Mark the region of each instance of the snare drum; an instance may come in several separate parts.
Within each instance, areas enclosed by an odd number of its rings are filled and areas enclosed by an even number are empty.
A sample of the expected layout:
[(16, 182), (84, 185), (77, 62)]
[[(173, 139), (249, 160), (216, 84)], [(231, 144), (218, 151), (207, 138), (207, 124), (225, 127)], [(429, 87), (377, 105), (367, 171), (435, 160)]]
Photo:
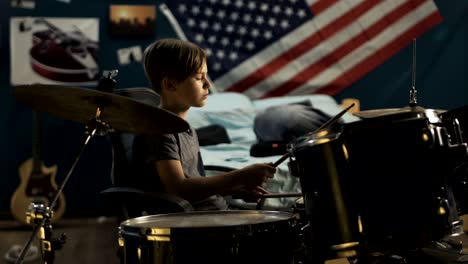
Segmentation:
[(121, 223), (119, 234), (119, 244), (123, 247), (124, 257), (124, 263), (175, 263), (179, 264), (194, 263), (293, 263), (296, 249), (296, 234), (294, 230), (295, 218), (293, 213), (274, 211), (236, 210), (228, 211), (212, 211), (166, 214), (146, 216), (130, 219)]

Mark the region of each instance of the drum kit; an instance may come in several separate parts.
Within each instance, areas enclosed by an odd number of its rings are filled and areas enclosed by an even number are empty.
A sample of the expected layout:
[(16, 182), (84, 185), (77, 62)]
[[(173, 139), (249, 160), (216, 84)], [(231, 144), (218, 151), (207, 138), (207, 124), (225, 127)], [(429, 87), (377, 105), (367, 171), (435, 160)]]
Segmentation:
[[(440, 260), (440, 256), (450, 255), (451, 260), (462, 262), (468, 259), (462, 251), (461, 244), (454, 239), (463, 232), (459, 214), (468, 212), (466, 197), (468, 188), (466, 187), (468, 152), (467, 142), (467, 107), (446, 111), (428, 109), (415, 105), (415, 91), (412, 91), (410, 106), (402, 108), (362, 111), (354, 114), (362, 120), (344, 125), (339, 129), (328, 125), (289, 142), (287, 157), (291, 174), (300, 179), (302, 195), (290, 211), (236, 210), (163, 214), (143, 216), (126, 220), (119, 227), (119, 244), (123, 251), (122, 263), (304, 263), (319, 264), (337, 258), (345, 258), (354, 263), (364, 264), (423, 263), (451, 263)], [(87, 132), (82, 147), (49, 206), (33, 204), (28, 215), (34, 228), (16, 263), (21, 263), (34, 237), (39, 235), (45, 262), (53, 264), (54, 250), (60, 248), (54, 246), (50, 221), (53, 206), (64, 187), (89, 140), (96, 135), (104, 135), (113, 129), (136, 133), (175, 133), (188, 130), (188, 123), (169, 112), (113, 93), (115, 71), (105, 72), (96, 90), (40, 84), (17, 86), (12, 93), (17, 99), (34, 110), (85, 124)]]

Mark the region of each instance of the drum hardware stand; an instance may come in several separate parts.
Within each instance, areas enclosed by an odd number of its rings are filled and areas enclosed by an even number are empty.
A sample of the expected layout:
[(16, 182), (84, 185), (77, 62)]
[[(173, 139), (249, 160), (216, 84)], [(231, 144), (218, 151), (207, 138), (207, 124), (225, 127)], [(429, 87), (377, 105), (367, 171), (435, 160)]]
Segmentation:
[(412, 66), (412, 87), (410, 93), (409, 107), (413, 107), (417, 106), (417, 100), (416, 81), (416, 39), (413, 39)]
[(66, 238), (66, 234), (62, 234), (59, 238), (52, 238), (52, 229), (51, 220), (53, 213), (52, 209), (55, 205), (66, 184), (91, 138), (96, 135), (104, 135), (112, 129), (109, 124), (101, 120), (100, 117), (101, 111), (98, 106), (96, 113), (97, 115), (88, 122), (87, 127), (86, 137), (80, 149), (78, 154), (74, 160), (70, 169), (56, 192), (52, 201), (48, 207), (41, 203), (33, 203), (31, 204), (27, 214), (27, 219), (33, 226), (33, 231), (29, 239), (22, 249), (20, 254), (15, 263), (18, 264), (22, 263), (26, 253), (31, 245), (36, 235), (39, 237), (42, 254), (44, 263), (50, 264), (54, 262), (55, 251), (61, 248), (65, 242)]
[[(30, 237), (22, 249), (20, 254), (14, 264), (19, 264), (23, 263), (24, 258), (33, 241), (37, 235), (40, 240), (40, 244), (43, 262), (46, 264), (51, 264), (54, 262), (55, 250), (61, 249), (66, 239), (66, 234), (62, 234), (59, 238), (53, 238), (51, 220), (53, 213), (53, 208), (57, 202), (65, 186), (85, 149), (92, 137), (96, 135), (102, 136), (113, 130), (110, 125), (110, 124), (100, 118), (102, 111), (101, 107), (98, 106), (94, 117), (89, 120), (86, 125), (86, 129), (85, 138), (79, 151), (73, 162), (71, 167), (56, 192), (49, 206), (46, 206), (42, 203), (31, 203), (26, 216), (27, 222), (33, 224), (33, 230)], [(109, 84), (116, 84), (112, 77), (116, 76), (117, 72), (116, 70), (112, 71), (104, 71), (104, 77), (99, 81), (98, 89), (105, 89), (110, 92), (113, 88), (108, 87)]]
[[(66, 240), (66, 233), (61, 234), (59, 238), (52, 238), (52, 227), (50, 223), (53, 213), (50, 208), (41, 203), (32, 202), (26, 214), (26, 222), (33, 225), (33, 234), (36, 235), (37, 234), (40, 241), (41, 255), (44, 263), (53, 263), (55, 252), (54, 250), (60, 249)], [(27, 250), (32, 240), (29, 240), (27, 247), (24, 248), (20, 254), (20, 256), (17, 260), (17, 263), (23, 260), (22, 252)]]

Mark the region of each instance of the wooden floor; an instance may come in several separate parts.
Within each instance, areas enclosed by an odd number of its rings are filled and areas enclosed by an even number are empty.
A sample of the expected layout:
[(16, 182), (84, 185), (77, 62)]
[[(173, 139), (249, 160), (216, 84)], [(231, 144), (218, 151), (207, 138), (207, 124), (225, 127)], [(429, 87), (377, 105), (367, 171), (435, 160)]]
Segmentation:
[[(84, 218), (62, 219), (53, 225), (54, 230), (53, 235), (58, 236), (64, 232), (68, 238), (62, 249), (56, 251), (55, 263), (78, 264), (88, 263), (111, 264), (120, 264), (119, 260), (117, 256), (118, 226), (118, 222), (116, 218), (110, 217), (94, 217), (89, 218)], [(30, 227), (25, 227), (12, 220), (0, 220), (0, 264), (13, 263), (6, 258), (8, 253), (11, 253), (13, 247), (21, 249), (31, 236), (32, 231)], [(468, 252), (468, 235), (462, 235), (460, 238), (465, 248), (465, 252)], [(342, 259), (340, 260), (330, 260), (325, 264), (346, 264), (350, 262)], [(32, 261), (28, 261), (26, 257), (24, 263), (42, 263), (41, 259), (37, 258)], [(31, 245), (38, 250), (37, 240)]]

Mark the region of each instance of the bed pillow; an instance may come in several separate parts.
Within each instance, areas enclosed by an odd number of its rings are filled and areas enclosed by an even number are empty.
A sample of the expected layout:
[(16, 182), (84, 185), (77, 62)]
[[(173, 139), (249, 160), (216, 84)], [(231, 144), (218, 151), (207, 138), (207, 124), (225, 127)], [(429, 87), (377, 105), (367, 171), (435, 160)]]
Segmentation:
[[(343, 109), (336, 101), (332, 96), (323, 94), (313, 94), (309, 95), (287, 96), (269, 98), (253, 100), (254, 107), (258, 110), (263, 110), (269, 107), (274, 106), (285, 104), (291, 104), (301, 102), (308, 100), (312, 106), (312, 107), (320, 110), (329, 115), (333, 117), (342, 111)], [(359, 120), (359, 118), (348, 113), (346, 113), (342, 116), (342, 120), (346, 123), (357, 121)]]

